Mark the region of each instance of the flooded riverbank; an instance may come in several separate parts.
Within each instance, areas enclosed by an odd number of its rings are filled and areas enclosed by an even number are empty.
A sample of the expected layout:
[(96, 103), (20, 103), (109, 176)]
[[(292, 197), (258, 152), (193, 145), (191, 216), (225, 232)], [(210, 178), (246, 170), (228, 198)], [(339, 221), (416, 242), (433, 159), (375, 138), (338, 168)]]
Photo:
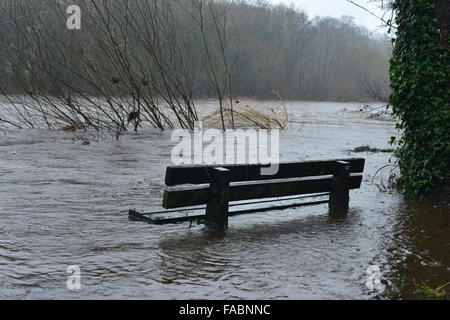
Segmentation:
[[(350, 210), (346, 218), (329, 217), (327, 204), (230, 218), (227, 235), (212, 235), (199, 226), (185, 224), (157, 226), (128, 220), (128, 209), (155, 209), (160, 207), (166, 166), (171, 164), (171, 133), (148, 129), (137, 133), (126, 133), (117, 141), (108, 137), (85, 144), (71, 133), (36, 129), (12, 130), (0, 137), (0, 298), (37, 299), (120, 298), (153, 299), (352, 299), (387, 298), (427, 298), (425, 293), (417, 292), (416, 284), (425, 283), (434, 289), (450, 281), (450, 202), (421, 202), (405, 200), (401, 195), (381, 192), (371, 180), (376, 171), (388, 163), (391, 153), (352, 152), (357, 146), (368, 145), (375, 148), (386, 149), (391, 136), (398, 134), (392, 121), (370, 117), (359, 111), (360, 104), (289, 102), (287, 106), (290, 121), (287, 129), (280, 132), (280, 161), (296, 161), (350, 157), (365, 157), (366, 164), (361, 188), (350, 192)], [(372, 291), (366, 286), (367, 268), (372, 265), (380, 266), (383, 291)], [(78, 265), (81, 270), (81, 289), (73, 292), (66, 287), (68, 265)]]

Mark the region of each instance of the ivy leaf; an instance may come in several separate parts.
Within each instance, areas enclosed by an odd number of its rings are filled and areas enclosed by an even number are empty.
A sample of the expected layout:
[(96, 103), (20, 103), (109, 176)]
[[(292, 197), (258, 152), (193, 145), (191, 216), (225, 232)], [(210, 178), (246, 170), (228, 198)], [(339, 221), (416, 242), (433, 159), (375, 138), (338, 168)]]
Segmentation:
[(389, 144), (392, 145), (395, 143), (396, 139), (396, 137), (392, 136), (390, 140)]

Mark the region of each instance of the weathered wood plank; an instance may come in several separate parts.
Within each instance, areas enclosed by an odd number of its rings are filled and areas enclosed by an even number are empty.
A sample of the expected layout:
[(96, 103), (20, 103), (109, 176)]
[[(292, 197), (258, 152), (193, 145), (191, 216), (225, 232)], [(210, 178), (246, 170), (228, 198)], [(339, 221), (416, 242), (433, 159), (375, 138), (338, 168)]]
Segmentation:
[[(336, 161), (345, 161), (350, 163), (350, 173), (358, 173), (363, 172), (365, 159), (361, 158), (352, 158), (348, 159), (344, 159), (317, 161), (296, 162), (284, 163), (279, 164), (279, 172), (275, 175), (261, 175), (261, 168), (266, 166), (260, 164), (242, 165), (221, 165), (219, 166), (230, 170), (230, 182), (279, 179), (326, 175), (332, 175)], [(183, 184), (198, 184), (209, 183), (211, 174), (211, 169), (219, 165), (213, 165), (211, 166), (169, 166), (166, 170), (165, 183), (169, 186), (173, 186)]]
[[(325, 196), (329, 196), (331, 192), (326, 192), (322, 193), (312, 194), (307, 195), (295, 196), (282, 197), (272, 198), (268, 198), (260, 200), (255, 199), (251, 199), (248, 201), (236, 201), (232, 203), (229, 203), (229, 208), (241, 206), (252, 205), (259, 205), (265, 203), (275, 203), (278, 201), (289, 201), (300, 200)], [(167, 209), (155, 211), (146, 211), (139, 214), (148, 216), (166, 214), (188, 212), (199, 210), (206, 210), (207, 205), (199, 205), (197, 206), (193, 206), (175, 209)], [(134, 211), (133, 209), (129, 211)]]
[[(266, 198), (325, 192), (332, 191), (333, 177), (317, 177), (315, 178), (301, 178), (277, 180), (273, 181), (241, 182), (232, 183), (229, 188), (229, 201), (237, 201), (242, 200)], [(206, 204), (210, 198), (210, 190), (209, 186), (194, 186), (192, 187), (181, 187), (165, 190), (163, 198), (163, 207), (167, 209), (191, 206)], [(360, 187), (362, 179), (362, 174), (353, 174), (349, 180), (349, 189), (356, 189)]]

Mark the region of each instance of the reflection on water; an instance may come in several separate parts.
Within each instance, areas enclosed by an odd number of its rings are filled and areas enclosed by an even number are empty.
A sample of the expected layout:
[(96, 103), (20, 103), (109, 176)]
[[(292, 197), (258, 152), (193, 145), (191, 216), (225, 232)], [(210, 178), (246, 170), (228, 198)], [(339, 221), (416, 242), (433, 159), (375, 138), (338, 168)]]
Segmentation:
[[(389, 297), (412, 298), (418, 297), (416, 285), (422, 283), (434, 289), (446, 284), (450, 281), (450, 202), (450, 198), (444, 202), (431, 203), (427, 201), (405, 201), (401, 203), (394, 224), (392, 237), (387, 239), (385, 246), (389, 271), (390, 286), (385, 295)], [(449, 299), (450, 288), (446, 287), (446, 292), (441, 297)], [(429, 296), (435, 298), (439, 296)]]
[[(423, 281), (435, 287), (449, 281), (449, 203), (406, 202), (400, 195), (380, 193), (370, 180), (378, 168), (387, 163), (390, 154), (372, 153), (353, 154), (349, 150), (364, 144), (383, 149), (395, 131), (393, 122), (366, 119), (362, 114), (355, 112), (357, 105), (348, 104), (291, 102), (287, 104), (291, 121), (290, 127), (280, 134), (281, 161), (287, 161), (362, 156), (367, 160), (361, 189), (351, 191), (350, 212), (346, 217), (329, 216), (327, 205), (287, 209), (230, 218), (230, 228), (224, 233), (211, 233), (196, 225), (190, 228), (188, 224), (157, 226), (128, 220), (127, 210), (131, 208), (148, 210), (160, 208), (166, 166), (170, 164), (171, 143), (170, 132), (149, 131), (125, 134), (120, 141), (102, 140), (84, 146), (69, 133), (40, 130), (15, 130), (0, 138), (0, 298), (57, 298), (218, 299), (359, 299), (401, 297), (417, 297), (411, 281)], [(365, 285), (368, 265), (380, 265), (384, 283), (388, 289), (383, 293), (371, 292)], [(68, 265), (80, 265), (82, 290), (72, 292), (66, 288), (67, 270)]]

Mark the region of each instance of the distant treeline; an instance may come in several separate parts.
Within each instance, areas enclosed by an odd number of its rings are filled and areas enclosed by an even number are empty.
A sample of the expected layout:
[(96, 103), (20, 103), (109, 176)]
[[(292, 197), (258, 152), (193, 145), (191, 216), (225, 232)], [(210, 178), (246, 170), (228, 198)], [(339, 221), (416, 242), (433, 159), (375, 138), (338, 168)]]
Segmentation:
[[(391, 53), (391, 46), (388, 37), (373, 36), (365, 28), (357, 26), (350, 17), (310, 19), (303, 11), (281, 5), (273, 6), (263, 1), (173, 0), (1, 0), (0, 5), (0, 94), (5, 95), (14, 106), (13, 118), (17, 125), (56, 127), (56, 123), (67, 123), (78, 127), (113, 128), (119, 135), (133, 119), (136, 131), (142, 118), (161, 129), (176, 126), (169, 114), (175, 115), (180, 127), (192, 128), (198, 118), (194, 99), (205, 97), (217, 97), (223, 129), (227, 126), (225, 112), (231, 116), (228, 122), (234, 127), (233, 106), (236, 96), (253, 97), (263, 99), (277, 97), (284, 99), (349, 101), (387, 100), (389, 94), (388, 63)], [(78, 5), (81, 12), (80, 29), (69, 29), (67, 22), (76, 22), (72, 5)]]
[[(216, 96), (219, 90), (226, 94), (231, 90), (233, 95), (263, 98), (274, 89), (285, 99), (320, 100), (347, 100), (386, 99), (388, 92), (388, 61), (391, 53), (389, 40), (385, 37), (372, 37), (367, 29), (355, 25), (351, 17), (310, 19), (303, 11), (282, 5), (272, 6), (266, 2), (189, 0), (152, 0), (114, 1), (92, 0), (75, 1), (41, 0), (2, 0), (0, 6), (0, 69), (2, 90), (10, 92), (46, 92), (59, 95), (71, 90), (102, 95), (102, 91), (114, 91), (118, 94), (128, 93), (135, 81), (142, 86), (151, 81), (183, 82), (194, 97)], [(81, 30), (66, 29), (67, 6), (77, 3), (81, 9)], [(167, 71), (166, 80), (161, 72)]]

